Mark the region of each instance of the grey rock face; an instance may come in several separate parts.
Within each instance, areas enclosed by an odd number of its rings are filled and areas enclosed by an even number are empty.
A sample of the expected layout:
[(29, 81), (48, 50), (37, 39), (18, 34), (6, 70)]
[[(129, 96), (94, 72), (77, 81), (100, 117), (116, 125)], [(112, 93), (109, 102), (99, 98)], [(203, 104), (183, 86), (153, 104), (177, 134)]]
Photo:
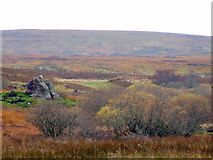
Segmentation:
[(49, 89), (49, 91), (51, 98), (55, 98), (60, 96), (55, 92), (55, 90), (53, 84), (50, 82), (46, 82), (46, 84)]
[(41, 76), (35, 78), (28, 83), (26, 85), (26, 90), (28, 91), (25, 91), (31, 95), (29, 96), (42, 98), (46, 99), (50, 99), (50, 98), (54, 99), (60, 96), (55, 92), (55, 90), (53, 84), (50, 82), (45, 82), (42, 75), (39, 75)]

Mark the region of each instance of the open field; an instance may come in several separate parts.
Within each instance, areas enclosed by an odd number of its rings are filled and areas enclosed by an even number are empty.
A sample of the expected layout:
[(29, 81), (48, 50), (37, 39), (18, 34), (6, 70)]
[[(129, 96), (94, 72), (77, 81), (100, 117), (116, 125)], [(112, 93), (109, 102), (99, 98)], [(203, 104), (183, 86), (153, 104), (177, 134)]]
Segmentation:
[(61, 79), (55, 78), (56, 81), (60, 82), (64, 83), (62, 82), (69, 83), (78, 83), (83, 82), (81, 83), (94, 82), (95, 84), (95, 82), (99, 83), (98, 82), (100, 83), (108, 81), (106, 80), (100, 80), (86, 79)]
[(109, 85), (111, 84), (106, 81), (108, 80), (97, 80), (89, 79), (91, 80), (85, 79), (56, 79), (58, 78), (54, 79), (59, 82), (66, 83), (74, 83), (78, 84), (92, 88), (107, 87), (111, 86)]
[[(180, 74), (189, 74), (190, 72), (199, 73), (197, 74), (202, 75), (210, 73), (211, 59), (211, 55), (201, 55), (179, 56), (172, 57), (162, 56), (154, 56), (150, 57), (146, 56), (142, 57), (75, 57), (63, 56), (41, 55), (23, 55), (3, 54), (3, 67), (15, 68), (20, 69), (34, 69), (40, 71), (53, 71), (64, 72), (68, 71), (81, 72), (87, 72), (109, 74), (118, 74), (123, 75), (121, 74), (129, 75), (127, 74), (138, 75), (150, 75), (154, 74), (157, 69), (171, 69), (175, 71)], [(53, 65), (55, 68), (50, 70), (49, 65)], [(37, 67), (40, 65), (42, 67)]]

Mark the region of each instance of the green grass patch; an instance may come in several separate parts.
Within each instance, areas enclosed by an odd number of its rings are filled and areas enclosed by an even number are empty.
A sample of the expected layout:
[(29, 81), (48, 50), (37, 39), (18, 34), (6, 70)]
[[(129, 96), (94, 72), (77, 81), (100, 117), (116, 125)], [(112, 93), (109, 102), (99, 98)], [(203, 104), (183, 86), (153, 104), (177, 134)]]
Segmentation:
[(74, 106), (76, 104), (76, 100), (70, 101), (71, 100), (67, 100), (61, 97), (57, 98), (58, 101), (65, 104), (72, 106)]
[[(28, 108), (37, 104), (37, 103), (41, 103), (48, 100), (46, 100), (38, 99), (30, 97), (29, 94), (25, 93), (21, 91), (13, 91), (9, 92), (5, 92), (1, 94), (0, 95), (0, 101), (2, 101), (2, 103), (7, 105), (7, 104), (11, 106), (17, 107)], [(61, 97), (60, 96), (57, 100), (62, 103), (72, 106), (74, 106), (76, 104), (76, 100), (72, 100), (72, 101), (65, 99)]]
[(138, 68), (138, 71), (141, 73), (149, 75), (153, 75), (155, 72), (155, 70), (151, 68)]
[(96, 89), (102, 87), (110, 87), (111, 84), (108, 82), (74, 82), (77, 84), (83, 85), (88, 87)]
[(15, 81), (10, 81), (10, 83), (14, 84), (25, 85), (26, 83), (25, 82)]
[(34, 104), (33, 100), (34, 101), (32, 97), (28, 96), (30, 95), (21, 91), (12, 91), (10, 92), (5, 92), (0, 94), (0, 101), (4, 102), (2, 103), (10, 104), (16, 106), (18, 106), (23, 107), (23, 108), (32, 106), (33, 102)]
[(189, 68), (179, 67), (181, 68), (177, 68), (177, 72), (184, 74), (189, 74), (190, 73), (190, 69)]

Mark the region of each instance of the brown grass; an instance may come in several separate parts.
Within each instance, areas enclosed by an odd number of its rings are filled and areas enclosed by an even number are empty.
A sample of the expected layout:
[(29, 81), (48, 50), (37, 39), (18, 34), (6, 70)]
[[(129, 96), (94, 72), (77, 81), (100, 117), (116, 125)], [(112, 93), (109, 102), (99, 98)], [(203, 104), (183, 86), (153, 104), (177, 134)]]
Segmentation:
[[(24, 68), (28, 68), (32, 69), (34, 65), (51, 64), (71, 70), (77, 72), (86, 72), (90, 71), (94, 72), (111, 73), (120, 73), (143, 74), (149, 74), (147, 75), (153, 74), (155, 70), (162, 69), (171, 69), (176, 70), (178, 74), (184, 73), (192, 70), (199, 73), (210, 72), (210, 66), (203, 66), (199, 64), (211, 65), (211, 55), (200, 55), (180, 56), (176, 56), (176, 59), (165, 58), (165, 56), (140, 57), (88, 57), (56, 56), (53, 59), (52, 55), (13, 55), (5, 53), (3, 57), (3, 67), (12, 67), (20, 65)], [(193, 64), (197, 64), (197, 66), (191, 66), (187, 65), (188, 63)], [(4, 77), (8, 76), (3, 74)], [(66, 61), (62, 60), (66, 58)], [(180, 62), (184, 60), (186, 62)], [(170, 60), (166, 62), (165, 60)], [(49, 58), (51, 59), (44, 59)]]
[(211, 142), (211, 135), (196, 135), (191, 137), (180, 137), (148, 138), (141, 138), (113, 140), (97, 140), (75, 139), (68, 137), (59, 138), (55, 139), (51, 138), (47, 138), (42, 136), (28, 136), (20, 138), (17, 138), (9, 136), (3, 136), (3, 158), (69, 158), (121, 158), (125, 157), (132, 158), (148, 158), (153, 157), (157, 158), (161, 157), (174, 158), (211, 158), (212, 149)]
[(28, 135), (36, 135), (40, 134), (40, 133), (37, 128), (32, 125), (31, 123), (27, 122), (27, 117), (28, 111), (20, 108), (5, 108), (5, 106), (2, 110), (2, 135), (4, 136), (8, 135), (6, 136), (20, 137)]

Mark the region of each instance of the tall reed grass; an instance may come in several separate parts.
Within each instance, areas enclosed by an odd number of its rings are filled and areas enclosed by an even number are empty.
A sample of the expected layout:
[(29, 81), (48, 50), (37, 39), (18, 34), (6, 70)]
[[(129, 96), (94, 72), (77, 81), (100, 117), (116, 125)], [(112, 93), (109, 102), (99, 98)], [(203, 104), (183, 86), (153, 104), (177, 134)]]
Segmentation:
[(10, 136), (6, 135), (7, 136), (3, 136), (3, 158), (211, 158), (212, 154), (212, 146), (211, 142), (212, 135), (196, 135), (189, 137), (168, 137), (142, 138), (120, 139), (95, 140), (87, 139), (66, 137), (56, 138), (47, 138), (43, 136), (37, 136), (15, 137)]

